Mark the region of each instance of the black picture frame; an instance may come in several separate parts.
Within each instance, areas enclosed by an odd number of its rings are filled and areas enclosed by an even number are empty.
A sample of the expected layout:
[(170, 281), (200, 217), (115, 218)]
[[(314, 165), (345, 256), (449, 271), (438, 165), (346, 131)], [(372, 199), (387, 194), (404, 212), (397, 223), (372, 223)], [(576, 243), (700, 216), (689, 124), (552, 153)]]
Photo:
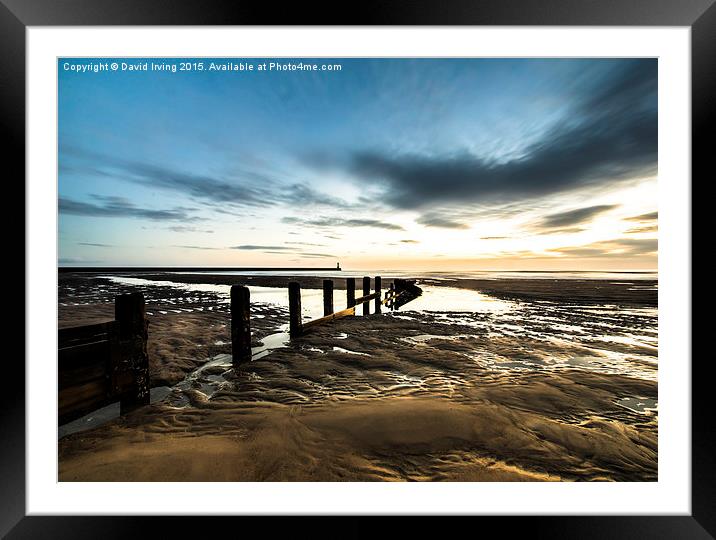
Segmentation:
[[(716, 0), (446, 0), (364, 0), (347, 8), (342, 4), (261, 2), (248, 0), (0, 0), (0, 103), (5, 144), (4, 172), (7, 179), (13, 169), (17, 177), (25, 178), (25, 34), (28, 26), (133, 25), (454, 25), (686, 26), (691, 28), (692, 64), (692, 178), (714, 171), (714, 151), (708, 135), (714, 120), (714, 99), (716, 87)], [(566, 538), (714, 538), (716, 534), (716, 471), (712, 421), (710, 417), (709, 356), (692, 361), (692, 512), (690, 516), (552, 517), (481, 517), (478, 526), (498, 527), (501, 535), (518, 532), (545, 537)], [(204, 534), (208, 534), (206, 520), (222, 518), (94, 517), (29, 517), (25, 515), (25, 365), (8, 357), (4, 363), (6, 380), (14, 381), (0, 393), (3, 402), (0, 411), (0, 534), (9, 538), (112, 538), (134, 534), (147, 534), (155, 524), (164, 536), (187, 535), (197, 519)], [(364, 536), (400, 527), (403, 535), (405, 525), (378, 518), (343, 518), (350, 521), (339, 525), (316, 524), (314, 518), (274, 518), (272, 527), (291, 528), (291, 534), (311, 530), (314, 535)], [(424, 533), (446, 527), (444, 521), (416, 518), (410, 524)], [(256, 525), (247, 523), (233, 532), (244, 535)], [(8, 231), (11, 218), (2, 216)], [(257, 518), (240, 518), (249, 523)], [(33, 285), (25, 280), (25, 290)], [(15, 230), (19, 220), (12, 218)]]

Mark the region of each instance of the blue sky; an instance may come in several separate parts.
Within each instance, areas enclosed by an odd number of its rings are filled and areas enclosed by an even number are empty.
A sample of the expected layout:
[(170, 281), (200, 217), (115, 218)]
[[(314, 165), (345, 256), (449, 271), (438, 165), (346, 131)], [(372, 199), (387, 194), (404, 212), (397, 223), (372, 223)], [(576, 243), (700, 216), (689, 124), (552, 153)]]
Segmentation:
[[(257, 70), (260, 63), (300, 63), (300, 59), (63, 59), (59, 59), (59, 264), (134, 265), (334, 266), (339, 260), (344, 268), (656, 269), (657, 60), (651, 59), (305, 59), (304, 63), (340, 65), (340, 69), (309, 71)], [(203, 71), (76, 71), (76, 66), (106, 62), (133, 65), (203, 63)], [(208, 66), (242, 62), (254, 65), (254, 71), (211, 71)]]

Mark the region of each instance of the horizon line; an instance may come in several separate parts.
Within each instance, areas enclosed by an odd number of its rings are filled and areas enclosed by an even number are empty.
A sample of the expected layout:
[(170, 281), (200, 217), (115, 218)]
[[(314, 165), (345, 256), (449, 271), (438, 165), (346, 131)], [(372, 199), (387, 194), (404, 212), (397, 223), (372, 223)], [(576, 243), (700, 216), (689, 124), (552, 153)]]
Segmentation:
[[(153, 271), (169, 270), (174, 271), (261, 271), (352, 271), (341, 267), (245, 267), (223, 266), (117, 266), (71, 266), (57, 265), (58, 271), (132, 271), (136, 270)], [(415, 272), (493, 272), (516, 273), (621, 273), (625, 274), (658, 273), (658, 269), (626, 270), (591, 270), (569, 269), (552, 270), (546, 269), (542, 270), (486, 269), (467, 270), (463, 269), (445, 269), (423, 270), (414, 269)], [(394, 270), (383, 268), (379, 270), (398, 271), (412, 271), (410, 270)]]

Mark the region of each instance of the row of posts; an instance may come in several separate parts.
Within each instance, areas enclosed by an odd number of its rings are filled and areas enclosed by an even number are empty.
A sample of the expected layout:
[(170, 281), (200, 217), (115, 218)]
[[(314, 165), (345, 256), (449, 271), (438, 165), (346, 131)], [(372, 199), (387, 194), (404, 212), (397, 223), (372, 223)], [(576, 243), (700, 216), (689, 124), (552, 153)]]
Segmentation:
[[(324, 317), (334, 313), (333, 298), (333, 280), (325, 279), (323, 282), (323, 297)], [(355, 297), (355, 278), (346, 278), (347, 304), (347, 309), (356, 306)], [(379, 293), (375, 300), (375, 313), (381, 313), (381, 299), (380, 295), (381, 287), (381, 277), (376, 275), (375, 282), (375, 292)], [(363, 296), (370, 295), (370, 277), (363, 277)], [(300, 303), (300, 287), (295, 287), (292, 289), (289, 283), (289, 304), (290, 306), (291, 291), (294, 290), (293, 295), (298, 294)], [(369, 310), (369, 302), (365, 302), (362, 307), (364, 315), (367, 315)], [(297, 284), (297, 282), (291, 282)]]
[[(300, 283), (293, 281), (289, 283), (289, 331), (292, 336), (300, 335), (302, 328), (301, 299)], [(332, 279), (325, 279), (322, 284), (323, 294), (323, 313), (324, 317), (331, 315), (335, 312), (333, 298), (334, 284)], [(346, 279), (346, 310), (356, 306), (356, 278), (350, 277)], [(375, 313), (381, 313), (382, 300), (381, 295), (381, 276), (375, 276)], [(371, 294), (371, 278), (364, 275), (362, 286), (362, 298)], [(370, 302), (362, 302), (362, 315), (369, 315)]]
[[(232, 359), (235, 363), (251, 359), (250, 296), (248, 287), (241, 285), (232, 285), (230, 296)], [(302, 331), (301, 296), (300, 283), (293, 281), (288, 284), (289, 302), (289, 331), (292, 336), (300, 335)], [(334, 314), (333, 289), (333, 280), (327, 279), (323, 281), (323, 307), (324, 317)], [(347, 302), (346, 309), (356, 307), (356, 298), (355, 293), (356, 279), (349, 276), (346, 280)], [(382, 302), (381, 293), (381, 276), (375, 276), (375, 313), (381, 313)], [(362, 296), (365, 297), (371, 294), (371, 278), (366, 275), (363, 279)], [(362, 315), (369, 315), (370, 302), (362, 302)]]

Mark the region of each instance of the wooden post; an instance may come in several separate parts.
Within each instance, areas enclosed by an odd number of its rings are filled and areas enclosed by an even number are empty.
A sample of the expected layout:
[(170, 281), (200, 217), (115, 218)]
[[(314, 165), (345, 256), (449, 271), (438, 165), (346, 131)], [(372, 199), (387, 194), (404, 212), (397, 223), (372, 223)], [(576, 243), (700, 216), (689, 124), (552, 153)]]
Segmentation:
[(393, 310), (394, 306), (395, 291), (395, 287), (394, 283), (391, 283), (390, 288), (390, 299), (388, 305), (389, 309)]
[(347, 308), (355, 306), (355, 278), (346, 278), (347, 298)]
[(381, 295), (382, 297), (381, 290), (381, 276), (375, 276), (375, 291), (377, 294), (375, 301), (375, 313), (381, 313), (381, 300), (382, 302)]
[(115, 318), (119, 323), (119, 335), (120, 339), (125, 340), (140, 335), (145, 332), (145, 311), (144, 298), (142, 293), (138, 292), (137, 293), (123, 294), (115, 298)]
[[(363, 280), (363, 296), (367, 296), (370, 295), (370, 277), (364, 275)], [(364, 302), (362, 305), (362, 315), (368, 315), (370, 312), (369, 307), (370, 309), (370, 302)]]
[(289, 283), (288, 293), (289, 291), (289, 331), (291, 336), (297, 336), (301, 334), (302, 330), (301, 301), (300, 283), (293, 281)]
[(247, 286), (240, 285), (231, 285), (230, 294), (232, 360), (235, 364), (243, 361), (247, 361), (251, 359), (251, 341), (250, 318), (250, 292)]
[(324, 316), (330, 315), (334, 312), (333, 301), (333, 280), (327, 279), (323, 281), (323, 296)]
[(119, 344), (122, 354), (116, 356), (118, 362), (111, 366), (111, 377), (117, 377), (124, 373), (131, 377), (130, 389), (120, 397), (120, 414), (124, 414), (143, 405), (149, 404), (149, 377), (147, 347), (147, 332), (148, 322), (145, 315), (145, 304), (143, 294), (139, 292), (115, 297), (115, 318), (119, 325)]

